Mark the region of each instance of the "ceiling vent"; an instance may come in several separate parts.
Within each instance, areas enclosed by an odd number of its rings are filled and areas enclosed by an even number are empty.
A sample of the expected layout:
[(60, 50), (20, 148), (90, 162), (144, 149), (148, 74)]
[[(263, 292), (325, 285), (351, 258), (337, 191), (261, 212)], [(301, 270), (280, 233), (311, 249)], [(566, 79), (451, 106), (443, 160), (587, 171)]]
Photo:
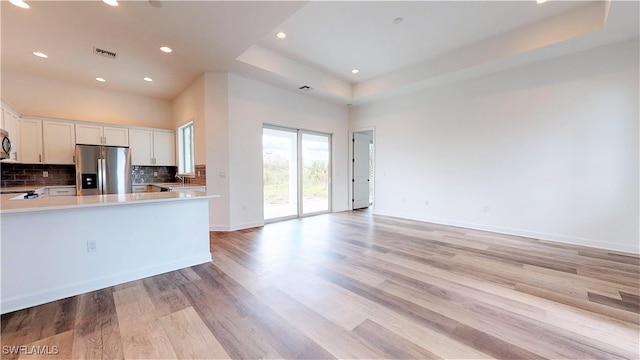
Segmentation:
[(306, 91), (310, 91), (314, 89), (308, 86), (304, 85), (304, 86), (299, 87), (299, 90)]
[(96, 55), (102, 56), (108, 58), (113, 59), (115, 60), (117, 56), (117, 53), (95, 47), (93, 49), (93, 53)]

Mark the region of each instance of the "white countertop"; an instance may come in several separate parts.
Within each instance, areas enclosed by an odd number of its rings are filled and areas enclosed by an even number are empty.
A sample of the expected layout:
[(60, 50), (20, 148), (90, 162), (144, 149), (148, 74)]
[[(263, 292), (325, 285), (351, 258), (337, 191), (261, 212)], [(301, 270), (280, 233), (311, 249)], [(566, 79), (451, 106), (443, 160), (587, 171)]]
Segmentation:
[[(20, 194), (3, 194), (0, 198), (0, 212), (2, 215), (14, 213), (22, 213), (38, 211), (46, 211), (77, 208), (82, 207), (92, 207), (122, 205), (134, 204), (144, 202), (155, 202), (178, 201), (200, 199), (207, 199), (219, 197), (219, 195), (208, 195), (199, 191), (187, 192), (161, 192), (139, 193), (100, 195), (76, 196), (61, 196), (41, 197), (33, 199), (10, 200)], [(28, 189), (40, 188), (49, 186), (28, 187)]]

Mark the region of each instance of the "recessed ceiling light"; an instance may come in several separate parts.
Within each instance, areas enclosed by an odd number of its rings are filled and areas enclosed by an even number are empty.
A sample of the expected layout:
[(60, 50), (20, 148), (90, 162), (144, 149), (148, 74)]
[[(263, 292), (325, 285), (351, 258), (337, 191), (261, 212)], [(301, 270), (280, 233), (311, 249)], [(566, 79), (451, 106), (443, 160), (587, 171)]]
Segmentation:
[(275, 35), (279, 38), (282, 39), (286, 38), (287, 34), (286, 36), (286, 33), (282, 32), (279, 32)]
[(39, 57), (42, 58), (48, 58), (48, 55), (45, 54), (41, 52), (33, 52), (34, 55)]
[(98, 80), (96, 81), (102, 82), (106, 82), (106, 80), (104, 78), (98, 77), (94, 79)]
[(9, 0), (10, 3), (21, 8), (27, 9), (31, 7), (30, 6), (22, 0)]
[(400, 24), (402, 23), (404, 19), (402, 17), (398, 17), (393, 20), (394, 24)]
[(536, 0), (537, 3), (540, 4), (544, 3), (548, 0)]
[(358, 69), (354, 69), (351, 71), (354, 75), (355, 74), (359, 73), (359, 70)]
[(118, 1), (116, 0), (103, 0), (104, 3), (111, 6), (118, 6)]
[(144, 77), (143, 80), (148, 82), (152, 82), (153, 80), (152, 78), (148, 77)]
[(170, 47), (164, 46), (160, 47), (161, 52), (170, 53), (173, 51)]

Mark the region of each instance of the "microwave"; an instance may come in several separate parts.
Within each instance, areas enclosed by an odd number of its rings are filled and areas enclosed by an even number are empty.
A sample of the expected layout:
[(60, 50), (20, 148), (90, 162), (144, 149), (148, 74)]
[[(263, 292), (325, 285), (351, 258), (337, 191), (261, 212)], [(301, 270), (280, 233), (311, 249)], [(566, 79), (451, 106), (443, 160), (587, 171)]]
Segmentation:
[(2, 144), (2, 148), (0, 152), (0, 159), (9, 159), (11, 153), (12, 147), (8, 132), (0, 129), (0, 136)]

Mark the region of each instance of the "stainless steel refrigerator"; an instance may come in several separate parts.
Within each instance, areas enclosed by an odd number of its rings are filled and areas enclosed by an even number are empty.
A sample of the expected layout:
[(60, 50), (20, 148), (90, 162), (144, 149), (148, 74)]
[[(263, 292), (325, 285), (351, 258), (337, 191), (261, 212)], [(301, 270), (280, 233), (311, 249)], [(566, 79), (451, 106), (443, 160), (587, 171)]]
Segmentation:
[(126, 147), (122, 147), (91, 145), (76, 145), (76, 179), (77, 195), (123, 194), (132, 192), (131, 168), (131, 154), (130, 149)]

